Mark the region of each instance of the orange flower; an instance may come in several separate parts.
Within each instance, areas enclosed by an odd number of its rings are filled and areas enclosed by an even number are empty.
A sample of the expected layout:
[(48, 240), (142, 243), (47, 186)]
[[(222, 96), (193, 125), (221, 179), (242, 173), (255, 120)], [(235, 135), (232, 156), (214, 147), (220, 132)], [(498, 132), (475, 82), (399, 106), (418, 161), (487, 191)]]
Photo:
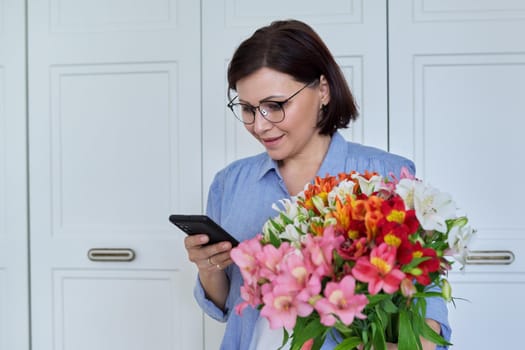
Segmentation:
[(366, 200), (362, 200), (352, 199), (351, 204), (351, 216), (353, 220), (355, 220), (364, 221), (367, 210)]
[(373, 240), (376, 236), (379, 230), (379, 223), (383, 220), (384, 216), (380, 209), (382, 205), (383, 199), (377, 196), (370, 196), (365, 204), (366, 208), (365, 220), (365, 224), (367, 232), (367, 237), (369, 241)]
[(313, 221), (311, 222), (310, 223), (310, 230), (314, 235), (318, 236), (322, 236), (324, 231), (324, 226), (322, 223)]

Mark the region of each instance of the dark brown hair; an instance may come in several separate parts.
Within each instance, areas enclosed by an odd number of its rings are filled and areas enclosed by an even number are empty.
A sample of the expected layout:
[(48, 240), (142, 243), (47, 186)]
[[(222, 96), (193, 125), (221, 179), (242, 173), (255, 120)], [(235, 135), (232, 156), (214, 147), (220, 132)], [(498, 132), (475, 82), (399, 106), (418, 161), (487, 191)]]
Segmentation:
[(266, 67), (287, 74), (304, 83), (312, 82), (324, 75), (329, 85), (330, 91), (330, 101), (323, 109), (322, 115), (317, 125), (320, 130), (320, 134), (331, 135), (339, 128), (346, 128), (351, 121), (357, 119), (358, 113), (354, 98), (340, 69), (327, 47), (319, 36), (311, 27), (304, 23), (296, 20), (274, 21), (269, 25), (256, 30), (251, 37), (242, 42), (233, 55), (228, 68), (228, 82), (230, 90), (235, 90), (237, 82), (261, 68)]

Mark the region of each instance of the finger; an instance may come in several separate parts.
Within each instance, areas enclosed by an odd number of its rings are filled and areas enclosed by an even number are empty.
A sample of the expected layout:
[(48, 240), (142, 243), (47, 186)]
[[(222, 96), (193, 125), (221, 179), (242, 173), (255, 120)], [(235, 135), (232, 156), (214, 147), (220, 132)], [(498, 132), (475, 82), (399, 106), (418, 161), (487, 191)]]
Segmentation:
[(230, 242), (221, 242), (219, 243), (213, 244), (202, 247), (199, 251), (203, 260), (207, 260), (209, 257), (213, 257), (213, 262), (219, 262), (225, 260), (226, 256), (229, 256), (232, 247)]
[(209, 242), (209, 237), (205, 234), (198, 234), (196, 235), (189, 235), (185, 237), (184, 243), (187, 250), (201, 246)]
[(228, 242), (222, 242), (212, 245), (208, 246), (202, 249), (200, 253), (202, 253), (205, 257), (202, 262), (198, 266), (205, 269), (209, 271), (216, 269), (222, 270), (228, 266), (233, 262), (230, 257), (230, 252), (232, 248), (231, 244)]
[(228, 251), (223, 253), (218, 254), (214, 256), (213, 257), (212, 262), (215, 264), (221, 264), (221, 266), (229, 265), (233, 262)]
[(189, 259), (192, 262), (201, 270), (208, 270), (218, 269), (224, 262), (226, 267), (230, 263), (226, 260), (230, 253), (232, 246), (230, 242), (221, 242), (209, 245), (202, 245), (210, 240), (207, 235), (195, 235), (193, 236), (189, 236), (185, 238), (185, 246), (187, 250)]

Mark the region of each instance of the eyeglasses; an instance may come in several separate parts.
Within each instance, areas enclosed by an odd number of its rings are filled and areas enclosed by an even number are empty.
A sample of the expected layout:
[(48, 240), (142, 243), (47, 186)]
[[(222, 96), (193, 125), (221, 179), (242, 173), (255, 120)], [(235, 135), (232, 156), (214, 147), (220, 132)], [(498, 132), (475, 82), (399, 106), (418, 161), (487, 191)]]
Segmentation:
[(238, 95), (233, 98), (227, 105), (231, 110), (237, 119), (245, 124), (249, 125), (255, 123), (256, 111), (258, 110), (261, 116), (271, 123), (278, 123), (284, 120), (285, 116), (284, 105), (303, 90), (315, 82), (316, 80), (308, 83), (289, 97), (283, 101), (276, 101), (268, 100), (262, 101), (257, 107), (246, 103), (234, 103), (233, 101), (237, 99)]

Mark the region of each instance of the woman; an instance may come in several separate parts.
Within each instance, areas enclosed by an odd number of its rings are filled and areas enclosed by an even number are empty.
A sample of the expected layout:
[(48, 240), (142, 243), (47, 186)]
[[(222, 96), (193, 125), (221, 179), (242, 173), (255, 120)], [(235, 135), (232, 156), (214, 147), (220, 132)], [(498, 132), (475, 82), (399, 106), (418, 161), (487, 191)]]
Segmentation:
[[(375, 171), (385, 176), (393, 173), (398, 176), (402, 167), (406, 167), (414, 173), (414, 164), (407, 159), (373, 148), (345, 141), (337, 130), (348, 126), (358, 115), (353, 97), (341, 72), (330, 52), (317, 34), (307, 25), (299, 21), (290, 20), (275, 22), (258, 30), (240, 45), (234, 54), (228, 69), (229, 89), (237, 93), (228, 104), (234, 115), (266, 149), (264, 153), (234, 162), (216, 174), (209, 191), (207, 214), (240, 241), (250, 238), (260, 232), (265, 221), (275, 215), (272, 204), (283, 198), (295, 195), (317, 176), (352, 171)], [(242, 282), (239, 270), (230, 259), (231, 244), (226, 242), (204, 247), (209, 238), (205, 235), (186, 237), (185, 243), (189, 259), (198, 266), (199, 274), (195, 290), (196, 299), (205, 312), (212, 317), (227, 324), (221, 349), (264, 349), (279, 348), (283, 333), (270, 331), (264, 319), (259, 317), (258, 311), (247, 307), (241, 317), (234, 312), (234, 306), (241, 302), (240, 289)], [(427, 322), (447, 339), (451, 338), (446, 307), (442, 299), (428, 301)], [(322, 349), (333, 349), (335, 342), (328, 338)], [(435, 345), (425, 341), (425, 349), (435, 349)], [(396, 344), (389, 344), (394, 350)]]

